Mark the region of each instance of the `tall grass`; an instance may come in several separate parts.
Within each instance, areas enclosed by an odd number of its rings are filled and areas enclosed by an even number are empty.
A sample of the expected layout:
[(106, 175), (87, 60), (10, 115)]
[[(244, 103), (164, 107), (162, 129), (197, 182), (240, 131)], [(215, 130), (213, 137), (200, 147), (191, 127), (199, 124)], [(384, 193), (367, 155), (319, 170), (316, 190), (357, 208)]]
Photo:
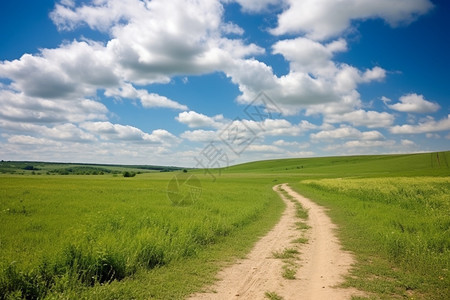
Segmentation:
[(17, 298), (37, 299), (56, 295), (78, 297), (77, 291), (124, 280), (130, 281), (143, 272), (167, 266), (175, 262), (197, 257), (205, 249), (242, 230), (261, 218), (267, 209), (272, 210), (274, 201), (280, 203), (268, 184), (258, 184), (241, 180), (224, 180), (219, 184), (204, 181), (203, 197), (190, 206), (174, 206), (166, 196), (167, 175), (158, 175), (129, 179), (107, 176), (95, 179), (80, 176), (71, 178), (50, 176), (38, 177), (2, 177), (0, 187), (3, 191), (0, 202), (0, 299)]
[(427, 299), (445, 299), (450, 293), (450, 177), (397, 177), (393, 178), (338, 179), (307, 180), (296, 186), (299, 190), (331, 209), (330, 213), (341, 226), (344, 245), (349, 249), (360, 254), (360, 262), (355, 270), (356, 277), (349, 281), (359, 288), (383, 294), (388, 298), (395, 294), (402, 294), (408, 297), (413, 295)]

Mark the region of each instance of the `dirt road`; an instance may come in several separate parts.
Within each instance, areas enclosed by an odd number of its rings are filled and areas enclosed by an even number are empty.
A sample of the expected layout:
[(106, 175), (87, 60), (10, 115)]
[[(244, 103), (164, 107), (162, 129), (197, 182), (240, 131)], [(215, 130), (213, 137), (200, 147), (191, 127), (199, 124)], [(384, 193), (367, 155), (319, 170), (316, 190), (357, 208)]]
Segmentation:
[[(324, 208), (294, 192), (286, 183), (274, 187), (274, 191), (280, 194), (287, 206), (279, 222), (269, 233), (257, 242), (247, 258), (240, 260), (218, 273), (219, 281), (213, 286), (208, 288), (205, 292), (192, 295), (190, 299), (267, 299), (265, 293), (270, 292), (286, 299), (350, 299), (352, 295), (360, 294), (356, 290), (336, 288), (335, 286), (342, 282), (342, 276), (347, 273), (353, 261), (351, 254), (342, 250), (338, 240), (334, 235), (335, 226), (325, 213)], [(298, 260), (295, 279), (284, 279), (282, 273), (284, 262), (280, 259), (274, 258), (273, 253), (282, 251), (286, 249), (296, 247), (300, 253)], [(309, 217), (306, 223), (312, 227), (305, 232), (298, 231), (296, 224), (299, 220), (296, 216), (294, 203), (290, 201), (279, 192), (280, 188), (286, 191), (292, 199), (299, 201), (303, 207), (309, 210)], [(308, 238), (308, 244), (294, 244), (293, 240), (302, 236)]]

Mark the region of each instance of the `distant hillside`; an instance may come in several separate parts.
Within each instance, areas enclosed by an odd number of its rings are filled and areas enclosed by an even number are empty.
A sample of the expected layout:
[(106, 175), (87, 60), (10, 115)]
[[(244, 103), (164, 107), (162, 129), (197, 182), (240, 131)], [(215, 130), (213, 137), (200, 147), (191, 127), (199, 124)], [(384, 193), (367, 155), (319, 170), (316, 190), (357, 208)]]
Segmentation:
[(244, 172), (271, 173), (303, 173), (309, 176), (316, 175), (332, 175), (333, 177), (348, 176), (363, 176), (377, 175), (385, 173), (401, 175), (450, 175), (450, 151), (444, 152), (423, 153), (415, 154), (385, 155), (349, 156), (289, 159), (283, 159), (260, 161), (241, 164), (230, 167), (223, 171), (227, 173)]

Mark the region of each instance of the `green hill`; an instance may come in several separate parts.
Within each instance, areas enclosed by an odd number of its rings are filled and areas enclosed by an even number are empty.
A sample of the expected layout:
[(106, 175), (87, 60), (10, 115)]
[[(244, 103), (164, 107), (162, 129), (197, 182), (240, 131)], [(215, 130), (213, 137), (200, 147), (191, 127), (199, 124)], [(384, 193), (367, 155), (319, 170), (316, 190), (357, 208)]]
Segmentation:
[(415, 154), (385, 155), (350, 156), (288, 159), (269, 160), (246, 163), (232, 166), (223, 171), (226, 173), (241, 173), (245, 172), (256, 173), (294, 173), (303, 174), (309, 177), (324, 177), (373, 176), (393, 175), (398, 176), (407, 176), (428, 175), (432, 176), (443, 175), (448, 175), (450, 170), (450, 151), (444, 152), (423, 153)]

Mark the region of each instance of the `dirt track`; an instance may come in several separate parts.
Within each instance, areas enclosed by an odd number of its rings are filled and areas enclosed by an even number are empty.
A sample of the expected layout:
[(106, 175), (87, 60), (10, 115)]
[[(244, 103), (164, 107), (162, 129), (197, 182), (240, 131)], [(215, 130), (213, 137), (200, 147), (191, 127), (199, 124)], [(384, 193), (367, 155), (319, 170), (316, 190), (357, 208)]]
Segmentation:
[[(246, 259), (240, 260), (220, 272), (218, 276), (219, 281), (203, 293), (192, 295), (190, 299), (266, 299), (265, 292), (274, 292), (285, 299), (350, 299), (352, 295), (360, 294), (356, 290), (335, 288), (342, 280), (342, 276), (347, 273), (353, 261), (351, 254), (342, 250), (334, 232), (335, 226), (325, 213), (324, 208), (296, 193), (285, 183), (272, 188), (283, 198), (287, 206), (279, 222), (269, 233), (258, 241)], [(296, 275), (296, 279), (289, 280), (282, 277), (282, 271), (283, 261), (273, 257), (273, 252), (298, 246), (300, 253)], [(308, 243), (303, 245), (293, 244), (293, 240), (301, 236), (301, 232), (296, 227), (295, 223), (300, 220), (296, 217), (294, 204), (283, 196), (278, 190), (280, 186), (292, 197), (301, 203), (303, 207), (309, 210), (309, 218), (306, 223), (312, 227), (302, 235), (308, 238)]]

